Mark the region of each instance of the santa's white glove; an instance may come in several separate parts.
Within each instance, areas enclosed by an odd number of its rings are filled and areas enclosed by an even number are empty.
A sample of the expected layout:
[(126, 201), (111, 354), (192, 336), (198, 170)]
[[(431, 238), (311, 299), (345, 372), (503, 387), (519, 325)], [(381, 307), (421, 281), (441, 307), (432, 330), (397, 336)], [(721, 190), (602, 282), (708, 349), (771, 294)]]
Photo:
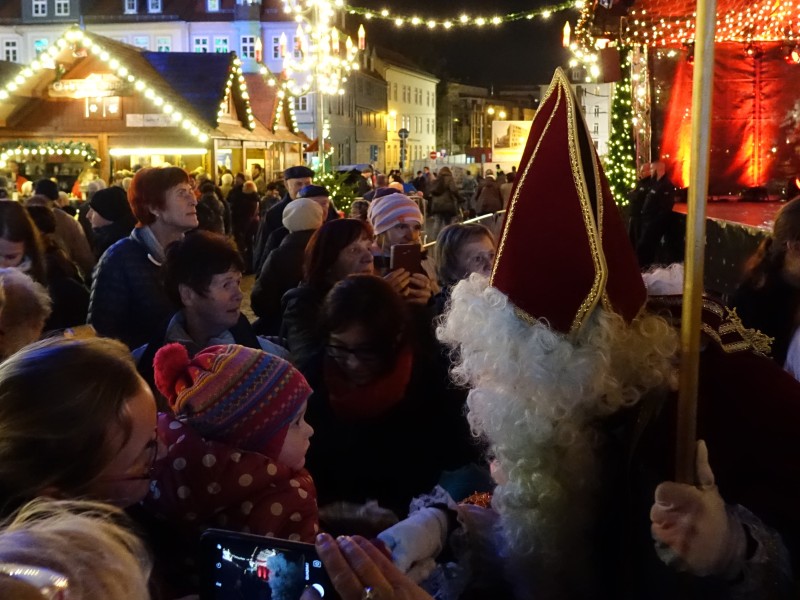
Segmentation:
[(746, 537), (741, 523), (727, 508), (718, 491), (708, 459), (708, 451), (703, 440), (697, 442), (696, 459), (696, 486), (663, 481), (655, 490), (655, 501), (651, 509), (651, 530), (659, 557), (667, 564), (699, 576), (715, 575), (733, 579), (738, 573), (746, 552)]
[(393, 561), (397, 567), (411, 576), (415, 574), (418, 579), (422, 579), (430, 573), (429, 562), (437, 557), (443, 548), (448, 530), (448, 521), (446, 513), (440, 509), (429, 507), (420, 510), (382, 532), (377, 536), (387, 547), (391, 553)]

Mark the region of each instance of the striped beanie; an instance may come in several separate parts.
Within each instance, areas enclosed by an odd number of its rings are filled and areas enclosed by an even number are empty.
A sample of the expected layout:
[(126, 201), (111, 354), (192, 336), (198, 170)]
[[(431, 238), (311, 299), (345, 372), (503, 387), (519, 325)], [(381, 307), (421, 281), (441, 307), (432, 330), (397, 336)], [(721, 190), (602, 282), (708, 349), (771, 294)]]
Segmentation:
[(258, 452), (276, 460), (281, 451), (289, 426), (312, 391), (302, 374), (285, 360), (262, 351), (237, 345), (221, 345), (208, 347), (190, 359), (186, 347), (174, 342), (159, 349), (154, 358), (154, 373), (156, 386), (169, 402), (169, 406), (179, 419), (189, 424), (205, 438), (245, 450)]
[(386, 196), (374, 199), (371, 203), (368, 210), (368, 218), (376, 235), (383, 233), (398, 224), (406, 222), (412, 222), (421, 224), (425, 221), (417, 203), (404, 194), (398, 193), (393, 193)]

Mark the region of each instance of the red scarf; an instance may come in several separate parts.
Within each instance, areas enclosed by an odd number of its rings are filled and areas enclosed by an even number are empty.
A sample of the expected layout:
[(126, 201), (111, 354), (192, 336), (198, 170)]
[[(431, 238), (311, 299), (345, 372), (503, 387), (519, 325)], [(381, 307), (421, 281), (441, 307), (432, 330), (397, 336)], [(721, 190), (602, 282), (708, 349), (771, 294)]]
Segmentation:
[(410, 347), (404, 347), (400, 352), (390, 372), (365, 385), (355, 386), (348, 380), (334, 360), (326, 358), (325, 369), (325, 381), (329, 391), (329, 401), (335, 415), (339, 418), (350, 421), (366, 420), (384, 415), (405, 397), (407, 387), (410, 380), (413, 363), (413, 354)]

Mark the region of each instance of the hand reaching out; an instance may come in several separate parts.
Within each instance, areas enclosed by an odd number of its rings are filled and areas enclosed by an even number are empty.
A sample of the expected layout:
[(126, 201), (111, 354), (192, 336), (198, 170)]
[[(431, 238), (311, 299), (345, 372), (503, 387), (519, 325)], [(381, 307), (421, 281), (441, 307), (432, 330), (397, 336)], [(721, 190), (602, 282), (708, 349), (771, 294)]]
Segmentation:
[[(335, 541), (329, 534), (319, 534), (316, 541), (316, 548), (336, 591), (343, 600), (434, 600), (429, 595), (392, 564), (390, 560), (370, 542), (360, 536), (342, 537)], [(302, 595), (301, 600), (316, 600), (321, 597), (310, 587)]]

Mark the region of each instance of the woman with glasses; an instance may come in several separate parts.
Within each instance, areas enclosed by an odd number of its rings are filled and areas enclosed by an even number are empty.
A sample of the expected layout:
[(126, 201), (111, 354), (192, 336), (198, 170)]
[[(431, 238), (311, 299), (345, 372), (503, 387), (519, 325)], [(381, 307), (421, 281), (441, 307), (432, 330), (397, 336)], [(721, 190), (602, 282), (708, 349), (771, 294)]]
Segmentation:
[(353, 274), (373, 274), (373, 259), (371, 249), (373, 241), (372, 231), (368, 223), (357, 219), (337, 219), (323, 224), (310, 239), (306, 248), (303, 281), (300, 286), (286, 292), (282, 299), (283, 310), (281, 332), (286, 337), (293, 361), (301, 370), (323, 343), (316, 326), (320, 308), (327, 293), (337, 282)]
[(434, 250), (434, 258), (438, 280), (442, 290), (434, 298), (437, 315), (442, 313), (453, 286), (473, 273), (478, 273), (486, 277), (490, 277), (494, 261), (496, 249), (493, 235), (485, 226), (475, 223), (465, 224), (459, 223), (449, 225), (442, 229), (438, 236)]
[(409, 306), (384, 279), (368, 275), (356, 275), (338, 282), (327, 296), (321, 310), (320, 332), (327, 345), (309, 366), (306, 374), (315, 392), (310, 399), (306, 418), (315, 430), (315, 436), (307, 457), (307, 466), (316, 483), (322, 520), (335, 531), (337, 525), (329, 520), (326, 505), (342, 501), (362, 505), (372, 499), (401, 517), (407, 513), (409, 502), (414, 496), (432, 490), (443, 470), (457, 468), (473, 459), (466, 422), (454, 409), (460, 401), (437, 368), (437, 362), (420, 350), (417, 332), (409, 317)]

